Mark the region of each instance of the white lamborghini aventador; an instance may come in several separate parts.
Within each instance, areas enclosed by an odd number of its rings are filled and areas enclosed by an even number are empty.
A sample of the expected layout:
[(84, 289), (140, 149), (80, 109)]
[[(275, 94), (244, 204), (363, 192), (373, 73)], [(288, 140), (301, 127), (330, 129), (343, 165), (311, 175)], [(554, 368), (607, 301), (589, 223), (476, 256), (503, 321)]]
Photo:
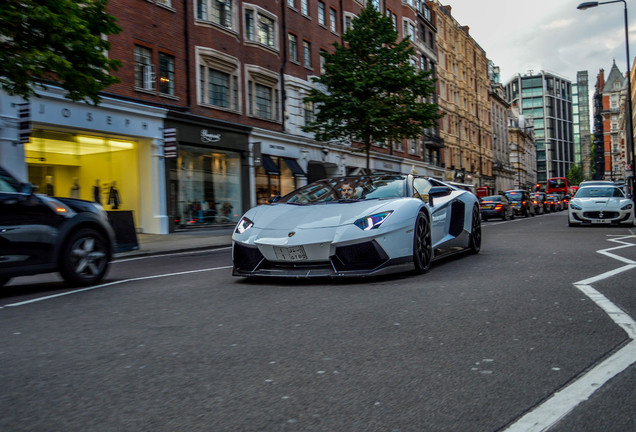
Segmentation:
[(234, 276), (322, 277), (368, 276), (415, 269), (419, 273), (426, 272), (434, 259), (467, 250), (478, 254), (481, 244), (480, 210), (477, 198), (474, 194), (437, 180), (409, 175), (372, 175), (368, 176), (328, 178), (306, 185), (267, 205), (261, 205), (248, 210), (237, 224), (233, 236), (233, 272)]

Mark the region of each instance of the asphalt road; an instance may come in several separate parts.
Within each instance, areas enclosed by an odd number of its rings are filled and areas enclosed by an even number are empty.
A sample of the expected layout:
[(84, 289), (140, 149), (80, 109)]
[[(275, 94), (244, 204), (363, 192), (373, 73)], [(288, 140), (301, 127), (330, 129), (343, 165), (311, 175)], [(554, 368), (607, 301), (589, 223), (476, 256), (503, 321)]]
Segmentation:
[(636, 241), (634, 228), (568, 228), (565, 212), (512, 221), (484, 223), (482, 252), (436, 262), (425, 276), (409, 274), (372, 279), (321, 281), (250, 281), (230, 276), (230, 249), (157, 257), (138, 258), (114, 262), (104, 284), (85, 290), (71, 290), (55, 275), (19, 278), (0, 292), (0, 431), (528, 431), (549, 429), (555, 431), (636, 431), (636, 357), (634, 347)]

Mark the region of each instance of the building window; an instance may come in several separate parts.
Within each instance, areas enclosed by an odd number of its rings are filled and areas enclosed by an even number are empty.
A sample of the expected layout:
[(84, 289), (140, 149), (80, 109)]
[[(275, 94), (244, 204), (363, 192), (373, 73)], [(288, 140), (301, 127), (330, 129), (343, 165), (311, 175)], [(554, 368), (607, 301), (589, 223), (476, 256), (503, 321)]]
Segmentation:
[(288, 0), (287, 2), (288, 6), (292, 8), (296, 8), (296, 0)]
[(308, 0), (301, 0), (301, 13), (306, 16), (309, 16), (309, 13)]
[(369, 1), (371, 2), (377, 11), (381, 11), (380, 2), (380, 0), (373, 0)]
[(303, 63), (306, 68), (311, 68), (311, 46), (310, 42), (306, 41), (303, 41)]
[(290, 60), (294, 62), (298, 62), (298, 53), (297, 36), (293, 34), (289, 34), (288, 36), (289, 48), (289, 56)]
[(352, 27), (352, 23), (353, 17), (349, 15), (346, 15), (345, 17), (345, 21), (344, 23), (345, 27), (344, 32), (349, 31)]
[(337, 33), (337, 13), (335, 9), (331, 8), (330, 9), (330, 30), (335, 33), (336, 31)]
[(325, 6), (324, 2), (320, 1), (318, 3), (318, 21), (319, 25), (325, 26), (326, 25), (325, 18)]
[(152, 63), (151, 50), (145, 47), (139, 46), (135, 46), (134, 50), (135, 66), (135, 86), (137, 89), (148, 90), (155, 90), (155, 79), (154, 66)]
[(215, 24), (229, 29), (233, 29), (233, 24), (232, 13), (233, 9), (232, 4), (233, 0), (197, 0), (197, 17), (199, 20), (208, 21)]
[(159, 4), (169, 7), (172, 7), (171, 0), (156, 0), (156, 3)]
[(175, 95), (174, 86), (175, 62), (174, 56), (163, 53), (159, 53), (159, 89), (160, 93), (173, 96)]
[(239, 111), (239, 64), (236, 59), (225, 54), (207, 48), (199, 49), (199, 99), (202, 104), (210, 105), (235, 111)]
[(252, 66), (248, 68), (249, 79), (248, 77), (248, 114), (254, 116), (270, 120), (279, 121), (279, 108), (280, 104), (278, 86), (278, 73), (256, 66)]
[(305, 125), (308, 125), (313, 122), (314, 118), (314, 109), (313, 102), (304, 102), (303, 106), (304, 112), (304, 117)]
[(247, 39), (253, 41), (257, 42), (269, 48), (275, 48), (276, 44), (276, 31), (277, 25), (276, 20), (274, 17), (266, 15), (262, 10), (252, 9), (246, 9), (245, 13), (246, 25)]
[[(322, 54), (319, 56), (320, 64), (320, 73), (323, 74), (325, 73), (325, 65), (326, 61), (324, 56)], [(327, 52), (323, 50), (319, 51), (322, 53), (326, 53)]]

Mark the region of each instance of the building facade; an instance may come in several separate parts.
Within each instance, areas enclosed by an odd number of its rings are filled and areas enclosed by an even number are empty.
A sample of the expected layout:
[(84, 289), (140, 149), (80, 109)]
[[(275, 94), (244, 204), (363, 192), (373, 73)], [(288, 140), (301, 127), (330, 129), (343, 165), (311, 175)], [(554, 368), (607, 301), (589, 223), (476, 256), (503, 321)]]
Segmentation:
[(515, 107), (509, 111), (508, 126), (510, 150), (510, 158), (515, 174), (515, 188), (523, 189), (530, 191), (534, 190), (537, 180), (537, 164), (536, 147), (534, 133), (533, 121), (521, 114), (519, 109)]
[(519, 187), (519, 183), (517, 173), (511, 159), (511, 146), (509, 140), (509, 126), (510, 106), (505, 97), (505, 91), (503, 87), (500, 83), (491, 81), (490, 97), (491, 103), (492, 138), (493, 142), (493, 175), (495, 179), (495, 191), (503, 191)]
[(627, 163), (627, 150), (624, 123), (624, 117), (627, 86), (627, 77), (622, 74), (614, 62), (606, 79), (605, 72), (602, 68), (597, 77), (597, 83), (595, 89), (595, 128), (594, 133), (596, 150), (595, 154), (596, 178), (610, 180), (626, 179)]
[(506, 97), (513, 107), (517, 107), (526, 118), (532, 118), (536, 143), (537, 161), (537, 183), (545, 187), (547, 180), (552, 177), (566, 177), (571, 167), (575, 162), (572, 103), (572, 85), (570, 81), (551, 73), (542, 71), (538, 73), (517, 74), (506, 85)]
[(577, 83), (572, 85), (573, 113), (573, 120), (575, 163), (581, 167), (583, 178), (588, 179), (592, 179), (593, 167), (593, 156), (591, 142), (589, 90), (588, 75), (588, 71), (579, 71), (577, 74)]
[(428, 3), (437, 16), (438, 100), (441, 112), (445, 115), (440, 122), (440, 135), (444, 142), (443, 162), (446, 169), (446, 179), (472, 184), (478, 187), (496, 188), (493, 170), (492, 129), (490, 111), (490, 85), (488, 73), (488, 60), (485, 52), (469, 34), (469, 27), (460, 25), (453, 17), (451, 6), (443, 5), (436, 0)]

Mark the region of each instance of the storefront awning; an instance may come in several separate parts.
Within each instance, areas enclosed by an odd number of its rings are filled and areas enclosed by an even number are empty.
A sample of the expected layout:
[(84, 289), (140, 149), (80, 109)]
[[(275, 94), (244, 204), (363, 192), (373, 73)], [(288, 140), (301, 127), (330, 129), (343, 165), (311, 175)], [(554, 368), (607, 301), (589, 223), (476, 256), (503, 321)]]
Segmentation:
[(264, 154), (261, 155), (262, 163), (267, 175), (280, 175), (280, 170), (276, 163), (272, 160), (270, 156)]
[(283, 157), (283, 159), (289, 168), (292, 172), (294, 176), (306, 176), (306, 174), (302, 169), (295, 159), (286, 157)]

